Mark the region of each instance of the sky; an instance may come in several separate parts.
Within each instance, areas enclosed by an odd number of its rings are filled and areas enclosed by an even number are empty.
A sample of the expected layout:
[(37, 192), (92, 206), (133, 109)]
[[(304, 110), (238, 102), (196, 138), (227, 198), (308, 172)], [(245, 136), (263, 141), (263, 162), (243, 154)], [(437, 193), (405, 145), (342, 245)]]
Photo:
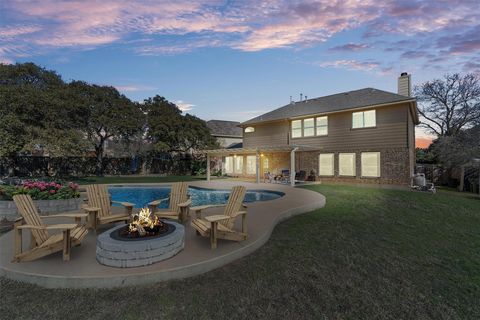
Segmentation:
[[(58, 72), (66, 81), (82, 80), (101, 85), (112, 85), (131, 99), (139, 101), (158, 94), (174, 102), (183, 110), (206, 120), (217, 119), (243, 121), (289, 103), (290, 99), (299, 100), (300, 93), (311, 98), (368, 87), (397, 92), (397, 77), (404, 71), (412, 74), (413, 85), (417, 85), (453, 72), (480, 72), (480, 1), (390, 1), (321, 0), (317, 1), (273, 0), (201, 0), (197, 1), (131, 0), (0, 0), (0, 63), (33, 62)], [(423, 146), (432, 139), (424, 130), (418, 129), (417, 144)]]

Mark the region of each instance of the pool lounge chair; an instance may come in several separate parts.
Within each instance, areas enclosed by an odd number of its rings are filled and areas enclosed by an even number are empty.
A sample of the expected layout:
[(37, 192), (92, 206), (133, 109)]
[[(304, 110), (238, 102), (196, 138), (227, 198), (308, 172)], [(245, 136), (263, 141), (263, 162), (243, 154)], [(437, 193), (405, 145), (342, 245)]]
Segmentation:
[[(84, 213), (60, 214), (44, 216), (40, 216), (36, 207), (30, 195), (22, 195), (13, 195), (13, 200), (17, 207), (21, 217), (15, 221), (14, 228), (14, 256), (12, 262), (16, 262), (31, 261), (59, 251), (63, 251), (63, 261), (69, 261), (70, 257), (71, 245), (75, 246), (80, 245), (82, 240), (88, 232), (85, 226), (80, 224), (82, 218), (87, 218), (88, 215)], [(45, 225), (42, 219), (47, 219), (50, 218), (73, 218), (76, 223), (48, 225)], [(22, 243), (22, 231), (25, 229), (30, 230), (31, 234), (30, 247), (28, 251), (23, 252)], [(58, 230), (63, 232), (50, 235), (48, 230)]]
[[(210, 238), (211, 249), (215, 249), (217, 246), (217, 239), (223, 239), (235, 241), (247, 240), (247, 226), (246, 221), (247, 211), (242, 211), (242, 206), (244, 210), (247, 208), (243, 203), (247, 189), (243, 186), (234, 186), (229, 196), (227, 204), (221, 205), (208, 205), (192, 207), (191, 210), (195, 211), (197, 218), (192, 220), (191, 225), (197, 232), (197, 235)], [(225, 207), (223, 215), (215, 215), (202, 218), (201, 215), (202, 211), (214, 207)], [(242, 217), (242, 228), (241, 232), (237, 231), (233, 229), (236, 218), (241, 215)]]
[[(148, 205), (150, 209), (156, 216), (160, 218), (164, 218), (175, 219), (182, 223), (188, 219), (189, 209), (191, 202), (187, 193), (188, 189), (188, 185), (184, 182), (178, 182), (172, 184), (170, 194), (168, 198), (161, 199), (150, 202)], [(157, 209), (161, 202), (169, 200), (169, 205), (168, 209)]]
[[(134, 204), (129, 202), (111, 201), (110, 195), (107, 188), (107, 185), (95, 184), (86, 186), (88, 200), (88, 204), (81, 207), (89, 214), (88, 220), (89, 222), (89, 227), (97, 231), (98, 227), (104, 224), (123, 221), (126, 223), (130, 220)], [(124, 213), (116, 214), (112, 213), (111, 208), (111, 203), (120, 203), (125, 209)]]

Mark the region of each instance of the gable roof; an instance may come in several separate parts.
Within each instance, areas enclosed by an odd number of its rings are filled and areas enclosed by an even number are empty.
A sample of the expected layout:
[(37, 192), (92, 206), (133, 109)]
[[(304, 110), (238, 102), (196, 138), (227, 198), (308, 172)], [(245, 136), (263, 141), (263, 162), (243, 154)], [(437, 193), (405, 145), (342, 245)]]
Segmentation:
[(206, 122), (208, 127), (211, 131), (213, 136), (223, 136), (242, 137), (242, 129), (237, 126), (241, 123), (239, 122), (234, 121), (218, 120), (210, 120)]
[(328, 113), (352, 109), (399, 102), (415, 101), (415, 98), (401, 95), (385, 91), (372, 88), (365, 88), (363, 89), (340, 93), (331, 95), (302, 101), (289, 104), (259, 116), (246, 121), (241, 124), (243, 126), (256, 123), (286, 119), (315, 114)]

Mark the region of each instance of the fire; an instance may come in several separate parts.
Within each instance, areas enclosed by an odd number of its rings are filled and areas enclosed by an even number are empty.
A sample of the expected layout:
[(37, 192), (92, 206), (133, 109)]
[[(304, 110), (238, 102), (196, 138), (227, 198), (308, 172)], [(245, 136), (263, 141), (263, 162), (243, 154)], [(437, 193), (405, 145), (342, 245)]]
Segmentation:
[(139, 213), (132, 214), (132, 219), (128, 227), (128, 233), (133, 234), (138, 233), (138, 236), (142, 237), (150, 234), (154, 230), (158, 230), (159, 228), (163, 228), (164, 224), (160, 219), (153, 214), (151, 212), (148, 208), (142, 208)]

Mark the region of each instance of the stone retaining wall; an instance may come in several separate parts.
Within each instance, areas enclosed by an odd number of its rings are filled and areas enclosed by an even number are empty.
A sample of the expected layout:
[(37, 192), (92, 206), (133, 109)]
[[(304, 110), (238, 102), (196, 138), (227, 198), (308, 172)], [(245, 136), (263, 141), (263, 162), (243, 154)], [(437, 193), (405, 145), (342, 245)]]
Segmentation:
[[(38, 209), (41, 214), (44, 215), (60, 213), (71, 211), (77, 211), (81, 209), (81, 204), (83, 203), (83, 199), (79, 198), (72, 199), (52, 200), (33, 200)], [(14, 220), (19, 217), (14, 201), (0, 201), (0, 220), (5, 218), (10, 221)]]

